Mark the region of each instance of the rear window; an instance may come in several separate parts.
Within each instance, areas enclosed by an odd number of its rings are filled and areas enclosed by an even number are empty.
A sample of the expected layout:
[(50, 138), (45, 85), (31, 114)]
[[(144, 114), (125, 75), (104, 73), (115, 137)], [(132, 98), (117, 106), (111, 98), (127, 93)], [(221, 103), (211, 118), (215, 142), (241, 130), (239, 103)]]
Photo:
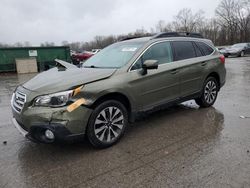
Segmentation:
[(196, 57), (196, 53), (193, 45), (192, 42), (188, 41), (176, 41), (172, 42), (172, 45), (174, 49), (175, 55), (175, 61), (187, 59)]
[(203, 56), (201, 49), (194, 43), (193, 43), (196, 53), (197, 57)]
[(202, 51), (205, 56), (208, 55), (209, 55), (214, 51), (211, 47), (206, 44), (202, 42), (196, 42), (197, 45)]

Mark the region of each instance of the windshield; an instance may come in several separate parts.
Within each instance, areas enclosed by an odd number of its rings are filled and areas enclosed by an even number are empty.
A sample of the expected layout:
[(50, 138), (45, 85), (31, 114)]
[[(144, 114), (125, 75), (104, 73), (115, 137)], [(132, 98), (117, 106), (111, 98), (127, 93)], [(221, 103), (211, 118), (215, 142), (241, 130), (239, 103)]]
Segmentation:
[(235, 44), (231, 47), (234, 48), (241, 48), (246, 46), (246, 43), (237, 43), (239, 44)]
[(121, 42), (113, 44), (105, 48), (95, 55), (93, 56), (89, 59), (83, 64), (83, 67), (88, 68), (119, 68), (125, 65), (145, 42)]

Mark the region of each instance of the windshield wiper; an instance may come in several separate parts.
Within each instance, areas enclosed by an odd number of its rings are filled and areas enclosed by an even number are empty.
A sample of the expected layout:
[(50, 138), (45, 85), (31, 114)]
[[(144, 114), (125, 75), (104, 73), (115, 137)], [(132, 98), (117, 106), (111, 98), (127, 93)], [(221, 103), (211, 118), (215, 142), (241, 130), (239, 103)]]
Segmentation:
[(120, 67), (100, 67), (93, 65), (89, 65), (91, 66), (83, 66), (83, 68), (94, 68), (107, 69), (117, 69)]
[(101, 68), (94, 65), (89, 65), (91, 66), (84, 66), (84, 68)]

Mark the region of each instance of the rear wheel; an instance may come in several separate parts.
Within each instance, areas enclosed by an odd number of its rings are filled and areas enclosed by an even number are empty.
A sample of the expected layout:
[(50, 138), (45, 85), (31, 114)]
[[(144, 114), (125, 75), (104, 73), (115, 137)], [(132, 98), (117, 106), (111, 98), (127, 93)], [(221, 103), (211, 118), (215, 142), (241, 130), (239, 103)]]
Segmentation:
[(113, 100), (109, 100), (109, 101), (104, 102), (97, 106), (94, 110), (90, 118), (87, 130), (87, 135), (89, 140), (92, 145), (99, 148), (103, 148), (108, 147), (116, 143), (123, 135), (125, 131), (126, 127), (128, 123), (128, 113), (124, 105), (121, 103), (117, 101)]
[(216, 100), (218, 92), (219, 89), (217, 80), (213, 77), (208, 77), (210, 78), (207, 78), (204, 84), (201, 97), (200, 97), (196, 99), (195, 100), (198, 105), (202, 107), (208, 107), (212, 105), (213, 105)]
[(241, 51), (239, 55), (239, 57), (243, 57), (245, 55), (244, 51)]

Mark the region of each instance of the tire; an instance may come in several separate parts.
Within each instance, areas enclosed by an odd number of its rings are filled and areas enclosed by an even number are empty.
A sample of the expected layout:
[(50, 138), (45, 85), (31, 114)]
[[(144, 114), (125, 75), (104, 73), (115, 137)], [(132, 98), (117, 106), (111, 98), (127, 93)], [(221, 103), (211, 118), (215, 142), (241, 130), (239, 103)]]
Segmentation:
[(213, 77), (208, 77), (204, 83), (203, 89), (202, 90), (202, 94), (200, 98), (195, 99), (196, 103), (201, 107), (209, 107), (213, 105), (216, 100), (218, 94), (219, 86), (217, 80)]
[(128, 114), (127, 110), (124, 105), (120, 102), (115, 100), (109, 100), (100, 104), (95, 108), (90, 117), (88, 124), (87, 131), (87, 135), (88, 139), (93, 146), (97, 148), (106, 148), (111, 146), (118, 142), (123, 135), (124, 135), (128, 122)]
[(243, 57), (245, 55), (244, 51), (241, 51), (239, 55), (239, 57)]

